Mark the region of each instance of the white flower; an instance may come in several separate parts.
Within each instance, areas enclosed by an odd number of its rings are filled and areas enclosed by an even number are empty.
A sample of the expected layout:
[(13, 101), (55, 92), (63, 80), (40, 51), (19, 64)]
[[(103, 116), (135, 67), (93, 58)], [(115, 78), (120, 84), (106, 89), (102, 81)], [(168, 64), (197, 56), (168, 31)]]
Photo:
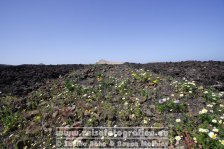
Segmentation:
[(213, 123), (217, 123), (217, 120), (213, 119), (212, 122)]
[(179, 82), (178, 81), (175, 81), (171, 84), (175, 84)]
[(215, 128), (214, 127), (212, 131), (217, 132), (219, 132), (219, 129)]
[(208, 112), (208, 110), (204, 108), (200, 111), (199, 110), (199, 114), (204, 114)]
[(208, 91), (204, 91), (204, 94), (208, 94)]
[(224, 107), (224, 105), (222, 104), (220, 104), (220, 107)]
[(176, 95), (172, 94), (171, 93), (171, 97), (174, 97)]
[(124, 104), (126, 107), (128, 104), (127, 100)]
[(2, 94), (1, 90), (0, 93), (1, 94)]
[(180, 97), (184, 97), (184, 94), (180, 94)]
[(134, 118), (135, 116), (135, 114), (132, 114), (131, 117)]
[(123, 97), (122, 100), (125, 100), (125, 97)]
[(178, 123), (181, 122), (181, 119), (176, 119), (177, 124)]
[(224, 144), (224, 140), (219, 140), (219, 141), (223, 146)]
[(15, 134), (12, 134), (8, 137), (10, 138)]
[(216, 105), (216, 103), (214, 102), (211, 103), (214, 105)]
[(140, 104), (138, 101), (134, 104), (137, 106), (141, 105)]
[(144, 124), (147, 124), (148, 122), (145, 118), (143, 121)]
[(222, 120), (219, 120), (219, 124), (222, 124)]
[(165, 98), (161, 99), (160, 98), (159, 103), (161, 103), (161, 104), (167, 101), (167, 99)]
[(201, 132), (206, 133), (210, 131), (207, 129), (199, 128), (199, 132)]
[(175, 139), (175, 140), (180, 141), (181, 139), (181, 137), (180, 136), (176, 136)]
[(190, 95), (192, 92), (193, 91), (189, 91)]
[(177, 104), (181, 101), (178, 100), (174, 100), (173, 102)]
[(193, 139), (195, 143), (197, 143), (197, 139), (194, 137)]
[(210, 138), (215, 139), (216, 139), (217, 134), (216, 134), (213, 132), (209, 132), (208, 134)]
[(212, 108), (214, 106), (210, 104), (209, 104), (206, 106)]

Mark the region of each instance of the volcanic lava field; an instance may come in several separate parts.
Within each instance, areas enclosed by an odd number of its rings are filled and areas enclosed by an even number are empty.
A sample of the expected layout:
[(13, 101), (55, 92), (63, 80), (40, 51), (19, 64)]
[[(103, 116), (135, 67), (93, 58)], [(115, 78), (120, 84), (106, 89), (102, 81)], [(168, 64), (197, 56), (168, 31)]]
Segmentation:
[[(169, 143), (168, 148), (215, 148), (219, 149), (224, 148), (224, 62), (214, 61), (198, 62), (200, 61), (188, 61), (184, 62), (177, 62), (140, 64), (128, 63), (117, 65), (98, 64), (86, 65), (22, 65), (16, 66), (0, 65), (0, 148), (58, 148), (55, 137), (56, 127), (155, 127), (168, 128), (168, 139)], [(101, 139), (107, 143), (107, 139), (103, 138)], [(80, 141), (86, 141), (84, 137)], [(98, 148), (95, 146), (88, 146), (94, 148)], [(74, 138), (73, 143), (77, 142)]]

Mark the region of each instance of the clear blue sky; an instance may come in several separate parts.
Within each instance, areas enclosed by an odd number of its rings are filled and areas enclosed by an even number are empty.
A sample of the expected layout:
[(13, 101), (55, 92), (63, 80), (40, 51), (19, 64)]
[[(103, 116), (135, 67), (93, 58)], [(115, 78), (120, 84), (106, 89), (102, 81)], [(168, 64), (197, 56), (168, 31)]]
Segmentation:
[(146, 63), (146, 62), (165, 61), (200, 60), (224, 60), (224, 0), (0, 0), (0, 63), (9, 64), (37, 64), (41, 63), (50, 64), (93, 63), (100, 59), (105, 59), (115, 61), (124, 61)]

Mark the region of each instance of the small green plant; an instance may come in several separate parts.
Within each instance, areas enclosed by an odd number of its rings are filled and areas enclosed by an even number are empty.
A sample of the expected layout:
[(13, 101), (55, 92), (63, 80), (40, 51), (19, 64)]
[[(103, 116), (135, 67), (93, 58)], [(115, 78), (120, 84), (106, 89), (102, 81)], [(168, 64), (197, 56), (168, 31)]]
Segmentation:
[(133, 71), (131, 72), (131, 76), (136, 80), (140, 82), (145, 83), (151, 80), (151, 74), (147, 72), (142, 69), (141, 69), (137, 71)]
[(4, 129), (3, 133), (7, 133), (9, 131), (13, 128), (15, 127), (15, 125), (18, 121), (18, 113), (13, 113), (10, 109), (5, 107), (5, 108), (0, 110), (0, 117), (1, 117), (0, 121), (4, 128)]
[(41, 122), (41, 117), (42, 116), (38, 115), (34, 117), (34, 121), (37, 123)]
[(129, 81), (130, 80), (126, 79), (124, 80), (123, 80), (117, 84), (115, 86), (116, 90), (121, 94), (123, 94), (127, 92), (128, 85)]
[(173, 112), (186, 112), (187, 108), (187, 107), (186, 103), (175, 103), (174, 101), (170, 100), (163, 103), (159, 104), (158, 105), (158, 109), (162, 112), (168, 111)]
[(197, 117), (203, 122), (201, 123), (205, 123), (208, 124), (212, 121), (213, 117), (212, 115), (205, 113), (207, 114), (201, 114)]
[(136, 103), (136, 104), (133, 110), (134, 112), (134, 114), (137, 118), (141, 116), (142, 114), (141, 108), (139, 103)]
[(97, 114), (96, 113), (92, 113), (89, 119), (87, 119), (86, 125), (90, 127), (90, 126), (94, 126), (94, 124), (97, 124), (99, 118)]
[(98, 73), (96, 79), (97, 77), (97, 81), (99, 81), (99, 82), (103, 80), (104, 79), (104, 75), (100, 73)]
[(213, 102), (218, 100), (219, 98), (213, 91), (209, 90), (205, 91), (204, 92), (204, 97), (206, 101)]
[(128, 119), (129, 113), (127, 110), (123, 109), (119, 111), (118, 114), (119, 119), (126, 121)]
[(75, 88), (74, 87), (73, 83), (69, 80), (66, 80), (65, 83), (66, 90), (67, 89), (71, 92), (73, 92)]

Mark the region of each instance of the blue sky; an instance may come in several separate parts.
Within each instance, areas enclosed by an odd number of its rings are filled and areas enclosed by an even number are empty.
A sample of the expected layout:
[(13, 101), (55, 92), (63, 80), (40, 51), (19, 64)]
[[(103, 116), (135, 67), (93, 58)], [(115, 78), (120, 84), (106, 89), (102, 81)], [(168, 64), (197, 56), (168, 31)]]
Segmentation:
[(224, 60), (224, 0), (0, 0), (0, 63), (7, 64), (37, 64), (41, 63), (50, 64), (94, 63), (100, 59), (105, 59), (115, 61), (147, 63), (145, 62), (172, 61), (197, 60)]

